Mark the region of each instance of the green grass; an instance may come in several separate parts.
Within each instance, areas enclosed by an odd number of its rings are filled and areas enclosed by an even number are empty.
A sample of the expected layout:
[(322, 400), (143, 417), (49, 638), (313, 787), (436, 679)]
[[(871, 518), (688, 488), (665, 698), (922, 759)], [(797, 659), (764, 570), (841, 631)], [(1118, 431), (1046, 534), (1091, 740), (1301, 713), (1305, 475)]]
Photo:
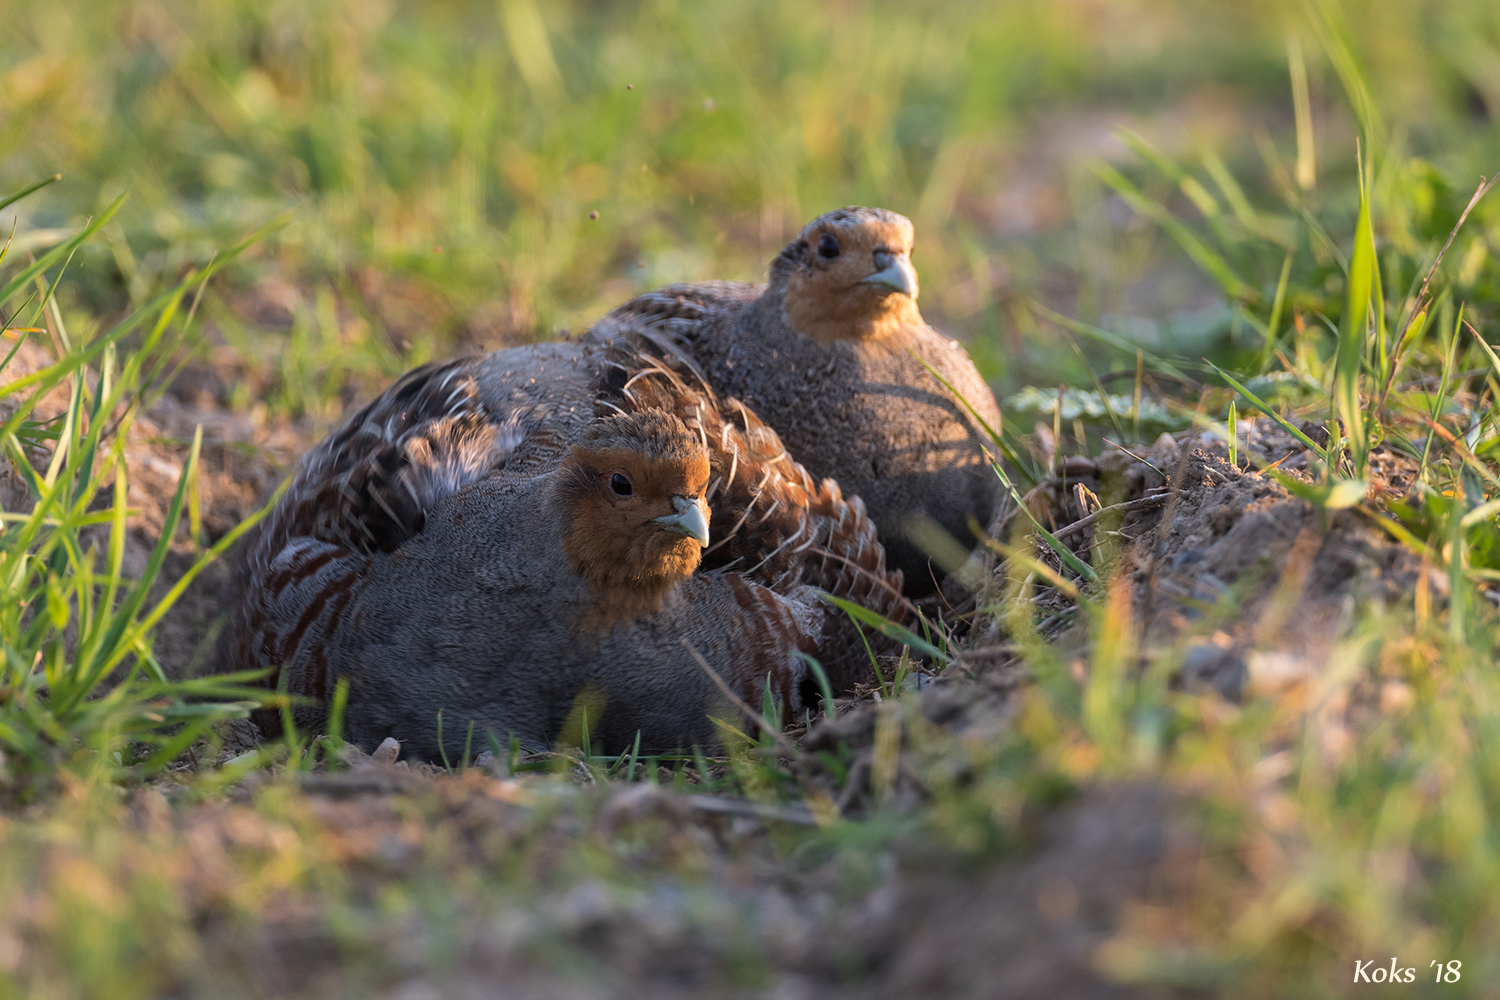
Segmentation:
[[(235, 677), (193, 681), (169, 680), (151, 652), (150, 631), (203, 568), (232, 544), (254, 520), (226, 534), (152, 607), (147, 601), (195, 483), (201, 434), (195, 439), (161, 534), (137, 580), (124, 573), (128, 480), (124, 449), (131, 422), (160, 389), (190, 328), (192, 309), (182, 316), (185, 297), (209, 279), (214, 268), (191, 275), (86, 342), (73, 343), (52, 299), (70, 256), (115, 214), (119, 200), (96, 221), (0, 286), (0, 302), (19, 302), (15, 325), (0, 371), (13, 360), (26, 331), (44, 322), (61, 356), (56, 363), (0, 387), (0, 398), (12, 403), (0, 428), (0, 449), (31, 495), (30, 509), (0, 514), (0, 625), (5, 655), (0, 745), (7, 757), (7, 784), (24, 793), (33, 781), (46, 788), (55, 769), (70, 763), (147, 776), (173, 762), (217, 721), (246, 712), (256, 696)], [(54, 417), (39, 419), (35, 407), (56, 389), (67, 394), (67, 405)], [(139, 339), (121, 362), (119, 344), (134, 333)], [(59, 265), (51, 282), (43, 280), (50, 265)]]
[[(1500, 197), (1469, 203), (1480, 176), (1500, 171), (1500, 12), (1484, 1), (1278, 5), (979, 3), (837, 5), (327, 2), (306, 5), (0, 2), (0, 191), (18, 192), (16, 238), (0, 265), (0, 317), (54, 351), (54, 365), (0, 391), (0, 449), (25, 475), (35, 506), (6, 514), (0, 540), (0, 792), (0, 996), (355, 995), (417, 971), (440, 982), (481, 933), (520, 913), (544, 928), (514, 951), (556, 976), (583, 975), (593, 945), (545, 922), (575, 887), (682, 892), (705, 934), (739, 942), (714, 968), (712, 989), (764, 987), (777, 962), (742, 917), (718, 919), (751, 869), (834, 886), (837, 907), (862, 897), (890, 865), (985, 871), (1027, 854), (1040, 818), (1087, 789), (1146, 782), (1170, 787), (1200, 838), (1190, 864), (1114, 930), (1094, 961), (1110, 978), (1247, 997), (1348, 994), (1353, 960), (1396, 955), (1419, 972), (1409, 995), (1490, 995), (1500, 979), (1491, 951), (1500, 900), (1500, 620), (1490, 595), (1499, 581)], [(337, 765), (338, 734), (182, 773), (184, 750), (212, 761), (211, 725), (249, 707), (237, 680), (173, 681), (152, 656), (152, 630), (184, 586), (153, 602), (152, 581), (196, 496), (197, 442), (143, 573), (126, 573), (126, 430), (184, 363), (223, 375), (222, 403), (317, 431), (406, 366), (459, 348), (551, 337), (660, 282), (711, 277), (753, 278), (806, 217), (841, 203), (882, 203), (915, 219), (927, 318), (966, 340), (1007, 406), (997, 440), (1018, 491), (1042, 477), (1036, 422), (1068, 453), (1196, 426), (1222, 435), (1256, 411), (1328, 431), (1308, 477), (1280, 480), (1315, 506), (1376, 522), (1433, 568), (1407, 602), (1352, 608), (1320, 673), (1294, 691), (1230, 704), (1170, 684), (1196, 635), (1146, 640), (1108, 550), (1086, 565), (1045, 534), (1002, 543), (1004, 601), (986, 609), (1030, 672), (1008, 724), (978, 739), (928, 724), (900, 677), (883, 686), (869, 740), (811, 753), (729, 732), (721, 759), (596, 758), (587, 742), (545, 761), (493, 746), (516, 780), (490, 787), (471, 768), (364, 818), (297, 789)], [(771, 820), (767, 836), (739, 840), (696, 819), (610, 820), (611, 797), (630, 782), (745, 800)], [(237, 943), (267, 929), (314, 936), (344, 964), (334, 987), (257, 979), (263, 953)], [(1421, 479), (1399, 504), (1364, 499), (1376, 446), (1412, 456)], [(1077, 612), (1065, 646), (1039, 634), (1049, 587)], [(68, 399), (60, 417), (42, 422), (29, 407), (52, 389)], [(1463, 961), (1460, 983), (1433, 985), (1428, 961)], [(857, 987), (868, 968), (845, 955), (840, 976)], [(197, 573), (235, 540), (208, 538)]]

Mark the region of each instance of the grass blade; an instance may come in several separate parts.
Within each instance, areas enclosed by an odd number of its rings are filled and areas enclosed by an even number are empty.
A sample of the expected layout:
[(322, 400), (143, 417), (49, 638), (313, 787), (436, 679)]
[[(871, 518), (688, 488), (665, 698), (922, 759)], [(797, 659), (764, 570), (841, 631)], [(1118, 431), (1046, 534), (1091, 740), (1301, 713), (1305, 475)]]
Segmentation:
[(1360, 399), (1359, 382), (1365, 361), (1368, 331), (1374, 301), (1376, 309), (1383, 311), (1380, 301), (1381, 292), (1371, 219), (1368, 186), (1362, 178), (1360, 204), (1347, 287), (1347, 299), (1338, 334), (1334, 374), (1333, 399), (1333, 417), (1342, 422), (1356, 476), (1363, 476), (1368, 450), (1365, 416)]
[(1209, 366), (1234, 389), (1257, 409), (1277, 423), (1281, 428), (1294, 437), (1322, 460), (1326, 462), (1327, 458), (1325, 451), (1303, 432), (1274, 411), (1271, 407), (1232, 376), (1209, 361)]
[(1094, 163), (1094, 173), (1121, 196), (1137, 213), (1159, 225), (1202, 270), (1216, 280), (1227, 296), (1236, 299), (1254, 299), (1255, 290), (1238, 275), (1221, 254), (1209, 248), (1166, 208), (1147, 198), (1125, 177), (1105, 162)]
[(0, 209), (3, 209), (37, 191), (62, 179), (62, 173), (56, 173), (50, 177), (37, 182), (9, 196), (0, 199)]

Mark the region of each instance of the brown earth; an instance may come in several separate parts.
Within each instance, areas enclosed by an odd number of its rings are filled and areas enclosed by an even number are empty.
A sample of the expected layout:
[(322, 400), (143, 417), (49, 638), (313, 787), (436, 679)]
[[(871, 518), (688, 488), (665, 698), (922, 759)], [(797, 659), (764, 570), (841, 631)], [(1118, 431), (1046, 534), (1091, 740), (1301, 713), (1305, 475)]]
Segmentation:
[[(198, 427), (202, 427), (197, 486), (201, 515), (201, 535), (195, 540), (185, 511), (150, 596), (152, 602), (162, 599), (205, 550), (260, 507), (311, 441), (288, 421), (273, 427), (258, 425), (252, 417), (219, 407), (212, 396), (199, 390), (200, 372), (191, 370), (130, 423), (125, 450), (129, 519), (122, 570), (127, 579), (140, 577), (160, 536)], [(221, 592), (228, 576), (225, 561), (211, 563), (157, 626), (153, 650), (170, 677), (200, 674), (210, 667), (210, 654), (221, 624)], [(23, 481), (7, 459), (0, 458), (0, 509), (27, 513), (34, 503)], [(28, 341), (0, 374), (1, 385), (53, 364), (49, 351)], [(67, 410), (66, 382), (38, 404), (33, 416), (45, 421)], [(15, 413), (15, 398), (0, 398), (0, 421)], [(90, 529), (102, 552), (106, 550), (108, 527)], [(41, 451), (30, 456), (35, 467), (44, 468), (50, 452)]]
[[(493, 778), (477, 769), (458, 777), (416, 775), (405, 769), (357, 764), (353, 771), (305, 780), (305, 795), (251, 781), (224, 801), (174, 809), (158, 790), (139, 794), (125, 824), (172, 861), (170, 878), (199, 929), (214, 992), (264, 996), (517, 998), (738, 997), (1111, 997), (1177, 995), (1110, 985), (1096, 962), (1133, 904), (1173, 892), (1202, 850), (1168, 793), (1148, 784), (1084, 790), (1061, 806), (1022, 820), (1011, 861), (976, 866), (903, 837), (876, 850), (812, 850), (787, 860), (776, 844), (787, 832), (783, 822), (734, 811), (742, 802), (681, 794), (655, 785), (608, 785), (567, 798), (549, 795), (549, 782)], [(270, 889), (253, 923), (236, 917), (233, 886), (248, 865), (270, 871), (290, 865), (338, 866), (338, 880)], [(393, 885), (416, 881), (446, 886), (443, 896), (390, 917), (367, 908)], [(594, 876), (567, 866), (580, 846), (615, 865), (614, 877)], [(475, 873), (508, 872), (520, 890), (498, 894)], [(341, 933), (329, 910), (363, 912), (358, 934)]]
[[(1410, 600), (1420, 584), (1441, 601), (1447, 580), (1380, 526), (1377, 516), (1361, 510), (1319, 511), (1258, 468), (1271, 467), (1308, 484), (1309, 451), (1282, 429), (1265, 419), (1241, 421), (1237, 464), (1230, 465), (1225, 441), (1209, 433), (1164, 434), (1149, 450), (1133, 455), (1111, 448), (1097, 458), (1070, 457), (1024, 499), (1033, 515), (1082, 558), (1105, 570), (1117, 563), (1133, 592), (1133, 606), (1145, 657), (1180, 655), (1179, 683), (1190, 688), (1207, 686), (1234, 702), (1251, 693), (1274, 694), (1318, 674), (1357, 604), (1372, 601), (1386, 605)], [(1378, 510), (1407, 493), (1417, 477), (1414, 459), (1379, 447), (1372, 456), (1367, 508)], [(1060, 593), (1043, 587), (1037, 607), (1059, 612), (1049, 633), (1062, 648), (1083, 650), (1087, 638), (1070, 614), (1074, 605)], [(1004, 606), (977, 615), (966, 646), (983, 649), (1004, 643)], [(987, 586), (976, 604), (1000, 600), (1004, 571), (992, 555), (986, 559)], [(1056, 553), (1039, 545), (1041, 560), (1069, 577)], [(1012, 510), (996, 535), (1030, 524)], [(1323, 430), (1309, 424), (1302, 429), (1316, 440)], [(961, 596), (950, 589), (949, 600), (965, 611)], [(1103, 504), (1125, 506), (1093, 517)]]

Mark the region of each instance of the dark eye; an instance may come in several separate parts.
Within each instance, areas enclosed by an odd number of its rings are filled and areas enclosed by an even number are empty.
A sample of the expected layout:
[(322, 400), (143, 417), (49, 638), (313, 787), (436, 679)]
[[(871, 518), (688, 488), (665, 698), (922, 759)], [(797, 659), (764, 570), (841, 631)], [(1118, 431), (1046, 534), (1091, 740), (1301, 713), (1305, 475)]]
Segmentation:
[(632, 493), (632, 485), (629, 479), (624, 475), (620, 473), (614, 473), (611, 478), (610, 485), (614, 493), (620, 496), (630, 496)]
[(818, 245), (818, 251), (821, 256), (826, 259), (832, 259), (840, 255), (841, 249), (840, 244), (836, 238), (830, 234), (824, 234), (821, 238)]

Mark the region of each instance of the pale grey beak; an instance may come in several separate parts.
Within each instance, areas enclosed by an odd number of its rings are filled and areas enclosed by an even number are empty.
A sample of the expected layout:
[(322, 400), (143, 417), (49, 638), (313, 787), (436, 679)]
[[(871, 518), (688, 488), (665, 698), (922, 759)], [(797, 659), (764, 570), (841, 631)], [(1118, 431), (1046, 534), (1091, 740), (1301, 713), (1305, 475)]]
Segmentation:
[(658, 523), (669, 530), (683, 534), (696, 540), (705, 548), (709, 543), (708, 523), (702, 505), (699, 501), (682, 496), (674, 496), (671, 501), (677, 513), (653, 519)]
[(861, 283), (877, 284), (902, 293), (916, 301), (919, 292), (918, 277), (906, 254), (895, 254), (884, 252), (874, 253), (875, 264), (879, 270), (863, 279)]

